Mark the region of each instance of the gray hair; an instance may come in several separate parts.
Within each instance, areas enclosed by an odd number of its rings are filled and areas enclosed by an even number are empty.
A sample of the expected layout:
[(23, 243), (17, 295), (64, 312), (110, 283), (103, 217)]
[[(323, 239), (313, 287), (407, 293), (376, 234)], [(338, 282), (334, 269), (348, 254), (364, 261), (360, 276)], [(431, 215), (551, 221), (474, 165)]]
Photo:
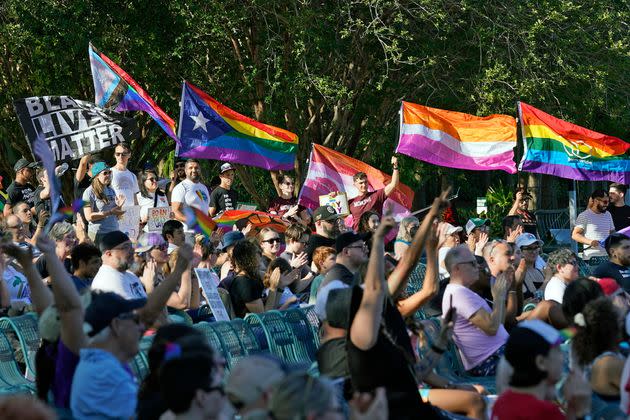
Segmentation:
[(396, 239), (411, 242), (413, 238), (412, 237), (409, 230), (409, 226), (412, 224), (417, 223), (419, 224), (419, 219), (413, 216), (407, 216), (401, 220), (398, 233)]
[(572, 261), (577, 261), (577, 257), (575, 253), (571, 249), (567, 248), (561, 248), (557, 250), (550, 253), (548, 259), (547, 264), (551, 267), (554, 274), (557, 273), (557, 265), (563, 266), (567, 264)]
[(447, 253), (444, 259), (444, 264), (446, 269), (450, 274), (453, 267), (457, 263), (461, 256), (468, 248), (466, 244), (462, 244), (457, 246), (450, 249)]
[(500, 239), (496, 239), (489, 242), (484, 246), (483, 251), (483, 256), (486, 261), (491, 257), (493, 252), (497, 245), (504, 244), (511, 248), (509, 244), (506, 240)]
[(75, 231), (73, 225), (67, 222), (63, 221), (54, 224), (49, 232), (49, 236), (52, 240), (57, 241), (61, 241), (66, 234), (70, 233)]
[(331, 402), (336, 396), (336, 391), (335, 387), (331, 381), (323, 377), (311, 377), (306, 371), (290, 373), (281, 381), (275, 385), (268, 406), (270, 411), (273, 415), (273, 419), (280, 420), (307, 419), (308, 414), (314, 413), (318, 415), (324, 413), (330, 409)]

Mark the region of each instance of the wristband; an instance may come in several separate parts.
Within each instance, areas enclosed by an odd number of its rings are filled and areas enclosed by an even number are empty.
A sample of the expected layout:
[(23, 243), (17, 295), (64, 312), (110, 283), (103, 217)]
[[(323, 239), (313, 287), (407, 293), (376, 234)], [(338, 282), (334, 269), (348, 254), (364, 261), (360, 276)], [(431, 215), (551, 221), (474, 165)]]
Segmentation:
[(431, 344), (430, 347), (431, 350), (438, 354), (444, 354), (446, 350), (447, 349), (442, 349), (433, 344)]

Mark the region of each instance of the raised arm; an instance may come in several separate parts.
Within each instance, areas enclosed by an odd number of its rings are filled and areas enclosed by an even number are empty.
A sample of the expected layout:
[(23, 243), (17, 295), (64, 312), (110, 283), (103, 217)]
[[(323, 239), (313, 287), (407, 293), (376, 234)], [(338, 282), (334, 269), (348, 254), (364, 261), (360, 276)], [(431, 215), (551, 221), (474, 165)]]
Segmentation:
[(185, 244), (178, 248), (178, 257), (173, 271), (167, 276), (165, 280), (160, 283), (148, 297), (146, 305), (140, 310), (140, 314), (145, 325), (152, 325), (161, 313), (171, 295), (180, 284), (181, 279), (187, 269), (192, 257), (192, 246)]
[(424, 249), (425, 240), (429, 234), (433, 224), (433, 220), (438, 217), (441, 209), (448, 204), (447, 198), (452, 188), (448, 187), (434, 201), (431, 208), (414, 237), (412, 243), (400, 259), (398, 264), (387, 280), (389, 292), (394, 301), (406, 286), (410, 274), (417, 264)]
[(184, 310), (190, 308), (191, 302), (192, 279), (191, 270), (187, 269), (181, 274), (181, 284), (179, 290), (172, 293), (167, 302), (167, 306), (177, 309)]
[(392, 155), (391, 162), (393, 171), (391, 181), (384, 188), (385, 195), (388, 196), (392, 193), (399, 184), (400, 176), (397, 157)]
[(90, 154), (86, 155), (81, 158), (75, 174), (75, 179), (77, 182), (81, 182), (86, 175), (87, 173), (88, 166), (88, 162), (90, 158)]
[(55, 303), (60, 317), (60, 337), (65, 346), (75, 354), (79, 354), (79, 350), (87, 345), (87, 337), (83, 330), (84, 315), (84, 311), (79, 294), (71, 278), (62, 263), (56, 255), (55, 250), (55, 244), (51, 239), (46, 236), (41, 236), (37, 242), (38, 249), (42, 252), (47, 264), (47, 268), (50, 275)]
[(405, 299), (397, 301), (398, 310), (404, 318), (410, 317), (437, 294), (439, 289), (438, 250), (437, 252), (438, 238), (437, 226), (434, 223), (432, 230), (428, 237), (426, 247), (427, 262), (424, 280), (421, 290)]
[(507, 293), (511, 285), (508, 280), (508, 276), (505, 272), (498, 275), (492, 288), (492, 293), (494, 302), (492, 312), (489, 313), (483, 309), (480, 309), (471, 316), (470, 319), (471, 323), (479, 328), (486, 334), (492, 336), (496, 335), (499, 329), (505, 320), (506, 308), (506, 303)]
[(384, 237), (387, 232), (395, 226), (395, 220), (390, 216), (385, 216), (372, 237), (372, 248), (365, 277), (364, 287), (362, 299), (358, 310), (354, 318), (350, 328), (350, 338), (353, 344), (360, 349), (366, 351), (373, 347), (376, 343), (378, 336), (380, 323), (381, 323), (384, 300), (386, 296), (386, 284), (384, 276)]
[(28, 282), (31, 296), (31, 300), (36, 311), (40, 315), (49, 306), (53, 303), (53, 297), (51, 291), (47, 288), (33, 262), (32, 248), (24, 249), (12, 243), (5, 243), (0, 247), (6, 254), (14, 258), (22, 268), (22, 271)]

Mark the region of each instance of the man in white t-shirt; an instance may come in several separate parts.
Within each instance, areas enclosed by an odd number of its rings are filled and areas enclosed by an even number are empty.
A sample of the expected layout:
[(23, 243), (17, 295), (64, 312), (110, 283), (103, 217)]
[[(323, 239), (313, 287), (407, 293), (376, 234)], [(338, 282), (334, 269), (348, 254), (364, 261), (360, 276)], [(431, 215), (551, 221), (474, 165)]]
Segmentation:
[(591, 194), (587, 209), (578, 215), (572, 234), (572, 239), (579, 243), (583, 244), (584, 248), (583, 253), (584, 259), (589, 259), (595, 256), (607, 256), (606, 250), (601, 246), (600, 242), (604, 241), (611, 233), (615, 232), (613, 220), (611, 215), (607, 210), (609, 203), (609, 197), (607, 192), (603, 190), (596, 190)]
[(553, 276), (549, 281), (545, 287), (544, 294), (544, 299), (548, 301), (553, 301), (559, 304), (563, 303), (563, 296), (568, 284), (578, 278), (579, 274), (576, 255), (568, 248), (563, 248), (550, 253), (547, 263), (553, 272)]
[(127, 270), (133, 261), (133, 246), (129, 238), (125, 233), (118, 231), (114, 231), (104, 235), (101, 240), (100, 245), (100, 249), (102, 253), (102, 265), (93, 280), (91, 286), (92, 290), (98, 290), (106, 292), (113, 292), (129, 300), (148, 297), (138, 277)]
[(188, 159), (185, 166), (186, 179), (175, 186), (172, 193), (171, 200), (171, 205), (174, 218), (184, 223), (185, 230), (188, 230), (186, 226), (186, 217), (183, 211), (185, 207), (194, 207), (208, 215), (210, 195), (208, 189), (201, 181), (200, 165), (198, 161), (194, 159)]
[(127, 166), (131, 155), (131, 151), (129, 145), (125, 143), (120, 143), (115, 146), (114, 153), (116, 161), (116, 165), (111, 168), (112, 177), (111, 186), (117, 195), (125, 195), (125, 200), (124, 207), (138, 205), (136, 195), (139, 191), (139, 187), (136, 175), (127, 169)]

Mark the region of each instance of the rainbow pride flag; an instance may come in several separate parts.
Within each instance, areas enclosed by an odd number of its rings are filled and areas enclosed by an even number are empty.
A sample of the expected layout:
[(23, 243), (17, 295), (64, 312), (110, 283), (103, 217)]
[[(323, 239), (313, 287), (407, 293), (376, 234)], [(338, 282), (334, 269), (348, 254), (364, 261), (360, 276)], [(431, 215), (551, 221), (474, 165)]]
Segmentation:
[(282, 233), (286, 230), (286, 226), (282, 221), (282, 220), (270, 214), (261, 211), (243, 210), (228, 210), (213, 219), (216, 224), (224, 230), (231, 230), (238, 220), (247, 218), (249, 223), (251, 223), (255, 228), (272, 227), (278, 232)]
[(517, 135), (515, 118), (505, 115), (493, 115), (481, 117), (463, 113), (438, 109), (402, 101), (399, 144), (396, 152), (440, 166), (471, 170), (503, 170), (509, 173), (516, 173), (513, 149), (516, 145)]
[(626, 184), (630, 183), (630, 155), (628, 151), (630, 144), (618, 138), (599, 133), (557, 118), (523, 102), (519, 102), (518, 106), (524, 147), (523, 157), (518, 168), (523, 171), (547, 174), (575, 180), (601, 181), (606, 180)]
[(95, 92), (95, 103), (102, 108), (113, 108), (116, 112), (131, 111), (143, 111), (149, 114), (166, 133), (177, 142), (178, 141), (175, 131), (175, 123), (151, 98), (127, 73), (97, 49), (90, 43), (89, 48), (89, 56)]
[(196, 232), (202, 234), (208, 238), (211, 238), (211, 234), (217, 228), (217, 224), (209, 215), (194, 207), (184, 207), (184, 214), (186, 217), (186, 222), (187, 226), (191, 228)]
[(181, 157), (211, 159), (259, 167), (269, 170), (293, 170), (298, 144), (298, 137), (294, 133), (275, 127), (261, 123), (242, 115), (223, 105), (190, 83), (184, 81), (182, 93), (179, 132), (180, 142), (176, 154)]

